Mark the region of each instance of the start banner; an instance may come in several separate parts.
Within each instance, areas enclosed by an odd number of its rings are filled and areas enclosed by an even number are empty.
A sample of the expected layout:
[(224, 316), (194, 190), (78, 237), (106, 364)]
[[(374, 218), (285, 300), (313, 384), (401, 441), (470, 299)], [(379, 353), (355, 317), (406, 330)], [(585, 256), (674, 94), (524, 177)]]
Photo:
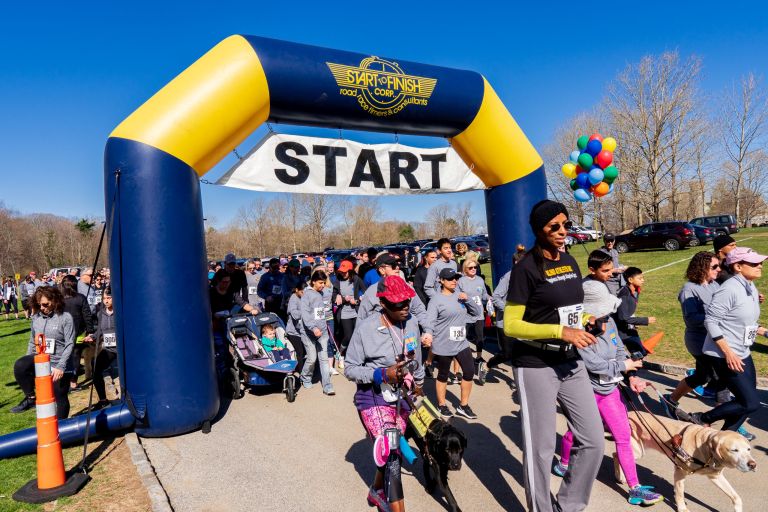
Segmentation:
[(358, 195), (394, 195), (444, 193), (486, 189), (485, 185), (470, 169), (451, 147), (430, 149), (410, 147), (398, 144), (365, 144), (343, 139), (333, 139), (269, 133), (242, 159), (216, 182), (220, 185), (258, 191), (319, 194)]

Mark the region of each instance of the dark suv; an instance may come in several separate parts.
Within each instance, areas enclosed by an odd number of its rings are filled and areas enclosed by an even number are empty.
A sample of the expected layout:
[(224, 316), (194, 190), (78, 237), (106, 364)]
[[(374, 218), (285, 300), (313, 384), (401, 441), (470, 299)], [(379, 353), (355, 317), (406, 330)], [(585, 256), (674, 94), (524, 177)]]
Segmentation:
[(681, 221), (671, 221), (646, 224), (638, 227), (629, 233), (616, 236), (615, 249), (621, 253), (634, 250), (643, 249), (664, 248), (670, 251), (688, 247), (695, 238), (694, 228), (689, 224)]
[(737, 225), (735, 215), (723, 214), (725, 215), (715, 215), (695, 218), (690, 221), (690, 224), (709, 228), (714, 231), (715, 235), (728, 234), (736, 233), (739, 231)]

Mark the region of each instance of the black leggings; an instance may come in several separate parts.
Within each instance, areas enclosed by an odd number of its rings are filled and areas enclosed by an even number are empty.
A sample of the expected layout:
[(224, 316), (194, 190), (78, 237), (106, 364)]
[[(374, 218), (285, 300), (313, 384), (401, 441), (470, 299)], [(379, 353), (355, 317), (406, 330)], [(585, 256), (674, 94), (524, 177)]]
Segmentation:
[(356, 323), (357, 318), (352, 318), (348, 319), (339, 319), (339, 331), (341, 335), (338, 340), (342, 356), (345, 355), (348, 346), (352, 336)]
[(467, 333), (471, 334), (470, 341), (474, 341), (476, 348), (478, 358), (482, 358), (482, 351), (484, 347), (484, 320), (478, 320), (466, 324)]
[(457, 354), (450, 356), (446, 356), (434, 355), (434, 364), (436, 364), (438, 370), (437, 379), (440, 382), (445, 383), (448, 379), (451, 362), (456, 358), (462, 370), (462, 380), (467, 381), (472, 381), (474, 377), (475, 366), (472, 354), (471, 348), (467, 347)]
[[(14, 373), (16, 380), (26, 397), (35, 397), (35, 377), (34, 356), (30, 355), (25, 355), (18, 359), (14, 365)], [(53, 387), (54, 395), (56, 400), (57, 414), (57, 419), (64, 419), (69, 416), (70, 406), (68, 398), (71, 377), (73, 376), (69, 373), (64, 373), (62, 377), (57, 381), (53, 383)]]
[(694, 356), (696, 363), (695, 368), (695, 372), (691, 375), (684, 378), (687, 386), (694, 388), (710, 383), (710, 384), (715, 392), (716, 392), (726, 388), (718, 379), (711, 362), (707, 356), (703, 355)]
[(300, 335), (286, 334), (289, 340), (293, 346), (296, 354), (297, 363), (295, 371), (296, 373), (300, 373), (303, 368), (305, 360), (306, 355), (304, 346)]
[(710, 424), (719, 420), (724, 420), (722, 430), (737, 430), (748, 419), (749, 415), (757, 411), (760, 407), (760, 401), (756, 386), (756, 373), (751, 354), (742, 360), (744, 372), (739, 373), (729, 369), (725, 358), (706, 356), (710, 361), (715, 372), (721, 381), (734, 396), (734, 400), (720, 405), (702, 415), (700, 420)]
[(8, 302), (4, 304), (5, 308), (5, 315), (10, 314), (12, 308), (15, 314), (18, 314), (18, 307), (17, 300), (15, 296), (12, 296)]
[(112, 363), (117, 357), (117, 353), (104, 349), (102, 349), (97, 356), (95, 362), (95, 368), (93, 376), (93, 382), (96, 389), (99, 400), (102, 401), (106, 400), (106, 392), (103, 372), (110, 367)]
[(511, 360), (512, 345), (515, 339), (509, 337), (504, 334), (503, 328), (497, 327), (496, 329), (499, 346), (500, 351), (487, 362), (489, 368), (494, 367)]

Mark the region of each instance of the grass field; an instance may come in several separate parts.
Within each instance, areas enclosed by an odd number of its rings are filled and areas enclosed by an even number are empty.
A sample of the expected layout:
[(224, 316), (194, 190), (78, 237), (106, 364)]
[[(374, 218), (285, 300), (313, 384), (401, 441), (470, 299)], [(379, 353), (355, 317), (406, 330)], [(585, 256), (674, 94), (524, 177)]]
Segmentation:
[[(641, 294), (636, 316), (654, 316), (658, 319), (655, 325), (639, 328), (641, 337), (645, 338), (659, 330), (665, 333), (663, 340), (658, 346), (655, 354), (648, 357), (648, 361), (678, 363), (691, 366), (694, 360), (686, 351), (683, 340), (684, 327), (677, 295), (685, 280), (684, 274), (690, 258), (697, 252), (702, 250), (713, 251), (711, 241), (708, 245), (671, 252), (664, 250), (629, 252), (620, 256), (621, 265), (636, 266), (645, 272), (645, 286)], [(768, 228), (752, 228), (742, 230), (734, 237), (739, 245), (750, 247), (763, 254), (768, 254)], [(768, 377), (768, 339), (759, 338), (752, 348), (753, 359), (759, 376)], [(574, 246), (570, 253), (577, 259), (583, 275), (588, 273), (586, 262), (588, 253), (600, 246), (597, 242)], [(760, 291), (768, 295), (768, 268), (766, 268), (762, 278), (757, 281), (756, 285)], [(768, 321), (768, 305), (763, 305), (760, 324), (765, 326)], [(486, 276), (490, 275), (490, 266), (486, 264), (483, 269)]]

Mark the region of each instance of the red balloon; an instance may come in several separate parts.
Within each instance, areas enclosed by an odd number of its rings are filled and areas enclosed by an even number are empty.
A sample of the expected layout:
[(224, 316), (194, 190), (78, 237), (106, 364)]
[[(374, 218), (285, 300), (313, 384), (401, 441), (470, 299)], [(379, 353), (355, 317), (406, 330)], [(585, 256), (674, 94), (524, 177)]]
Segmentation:
[(606, 168), (608, 166), (612, 163), (613, 156), (610, 151), (604, 150), (597, 155), (595, 159), (595, 163), (602, 169)]
[(596, 132), (589, 137), (589, 141), (596, 140), (600, 141), (601, 143), (603, 142), (603, 138), (602, 135)]

